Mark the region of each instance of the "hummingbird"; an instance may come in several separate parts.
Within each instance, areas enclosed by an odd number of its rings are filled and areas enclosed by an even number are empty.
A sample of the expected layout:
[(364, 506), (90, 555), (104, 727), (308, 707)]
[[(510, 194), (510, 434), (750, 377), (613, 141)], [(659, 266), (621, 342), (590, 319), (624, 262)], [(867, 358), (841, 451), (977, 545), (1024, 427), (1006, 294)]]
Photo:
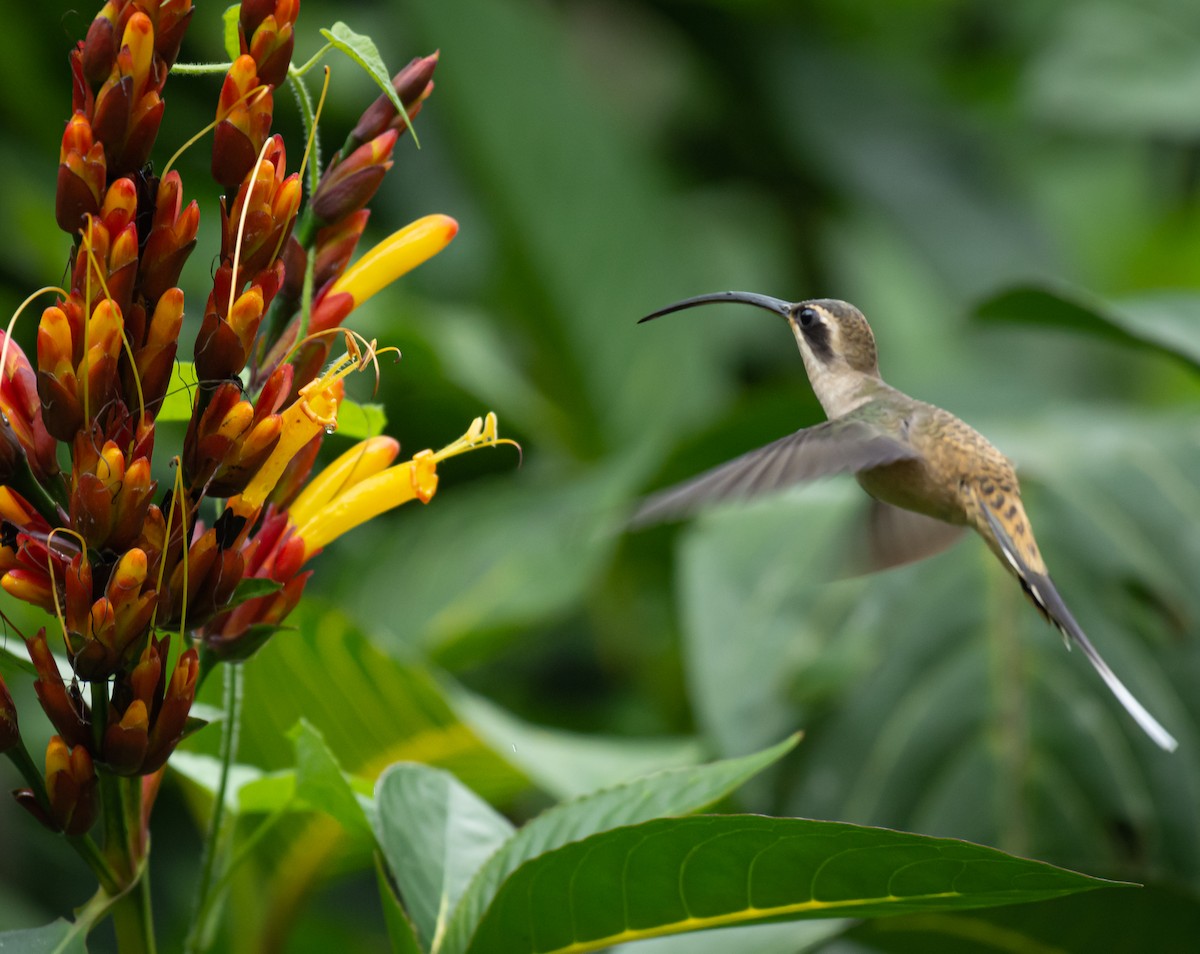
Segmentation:
[(640, 323), (703, 304), (740, 301), (781, 315), (792, 330), (814, 393), (829, 420), (800, 430), (646, 499), (631, 519), (634, 526), (687, 516), (702, 506), (719, 501), (743, 499), (834, 474), (851, 473), (871, 498), (866, 527), (866, 551), (859, 559), (861, 571), (875, 571), (930, 556), (953, 544), (967, 529), (975, 529), (1043, 617), (1061, 631), (1069, 647), (1076, 644), (1123, 707), (1149, 737), (1164, 750), (1173, 751), (1178, 744), (1110, 669), (1070, 612), (1048, 574), (1023, 505), (1014, 465), (978, 432), (946, 410), (914, 399), (885, 383), (879, 372), (875, 337), (863, 313), (853, 305), (836, 299), (813, 299), (793, 303), (757, 293), (730, 291), (690, 297), (645, 316)]

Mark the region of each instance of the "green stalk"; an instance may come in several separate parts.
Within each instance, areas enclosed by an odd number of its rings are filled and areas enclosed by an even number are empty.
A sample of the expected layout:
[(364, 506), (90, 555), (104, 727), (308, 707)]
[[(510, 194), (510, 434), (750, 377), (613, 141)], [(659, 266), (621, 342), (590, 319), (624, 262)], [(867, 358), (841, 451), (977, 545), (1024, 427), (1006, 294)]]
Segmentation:
[(203, 949), (209, 910), (213, 903), (210, 896), (213, 892), (217, 858), (223, 822), (229, 775), (236, 751), (242, 701), (242, 670), (240, 665), (230, 664), (224, 667), (224, 689), (225, 717), (222, 727), (221, 747), (219, 752), (220, 770), (215, 798), (202, 854), (201, 871), (193, 913), (193, 919), (184, 946), (185, 954), (196, 954)]

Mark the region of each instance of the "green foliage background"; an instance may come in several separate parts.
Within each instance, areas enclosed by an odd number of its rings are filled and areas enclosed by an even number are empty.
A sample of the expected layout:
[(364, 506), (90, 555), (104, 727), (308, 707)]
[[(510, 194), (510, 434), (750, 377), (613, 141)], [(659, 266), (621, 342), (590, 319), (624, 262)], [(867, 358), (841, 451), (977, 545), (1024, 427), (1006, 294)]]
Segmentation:
[[(724, 937), (713, 950), (988, 951), (1007, 930), (1068, 950), (1190, 950), (1200, 922), (1200, 374), (1200, 13), (1186, 0), (994, 4), (961, 0), (762, 2), (451, 0), (339, 3), (304, 0), (296, 61), (320, 45), (315, 29), (341, 19), (373, 37), (391, 68), (440, 47), (436, 90), (416, 123), (423, 148), (405, 142), (371, 221), (379, 234), (428, 211), (453, 214), (462, 230), (448, 251), (355, 314), (355, 327), (405, 352), (380, 386), (390, 428), (410, 451), (443, 444), (486, 408), (524, 448), (522, 467), (503, 449), (453, 461), (429, 509), (403, 508), (331, 546), (319, 560), (297, 636), (282, 635), (247, 666), (247, 720), (238, 760), (265, 770), (286, 769), (295, 761), (284, 733), (303, 715), (319, 728), (344, 767), (369, 779), (401, 757), (443, 765), (518, 821), (554, 800), (665, 765), (752, 752), (803, 728), (797, 751), (738, 793), (738, 808), (964, 838), (1101, 876), (1147, 882), (1147, 891), (1101, 892), (1027, 908), (814, 930), (802, 924)], [(1069, 654), (975, 539), (926, 563), (867, 579), (818, 584), (831, 544), (856, 512), (857, 487), (835, 483), (629, 536), (622, 525), (636, 496), (821, 419), (785, 330), (756, 312), (709, 309), (636, 328), (636, 317), (682, 296), (731, 288), (855, 301), (872, 321), (889, 382), (967, 418), (1017, 461), (1043, 551), (1065, 598), (1114, 667), (1181, 742), (1168, 758), (1138, 734), (1078, 654)], [(10, 307), (62, 273), (68, 243), (51, 216), (58, 140), (70, 103), (66, 50), (85, 31), (91, 8), (10, 3), (0, 46), (3, 290)], [(373, 950), (384, 942), (366, 843), (313, 814), (280, 822), (230, 894), (230, 950)], [(34, 925), (68, 913), (90, 890), (80, 865), (11, 806), (0, 813), (0, 927)], [(203, 732), (191, 768), (161, 796), (154, 838), (154, 892), (166, 949), (184, 930), (199, 838), (188, 811), (204, 807)], [(177, 77), (169, 83), (159, 162), (212, 115), (216, 81)], [(337, 144), (374, 92), (349, 64), (336, 62), (325, 139)], [(201, 3), (181, 60), (221, 59), (220, 9)], [(202, 237), (217, 221), (205, 146), (182, 161), (186, 194), (202, 200)], [(197, 316), (213, 251), (200, 248), (190, 263), (189, 314)], [(297, 120), (285, 93), (276, 112), (298, 160)], [(16, 684), (21, 712), (33, 712), (32, 692)]]

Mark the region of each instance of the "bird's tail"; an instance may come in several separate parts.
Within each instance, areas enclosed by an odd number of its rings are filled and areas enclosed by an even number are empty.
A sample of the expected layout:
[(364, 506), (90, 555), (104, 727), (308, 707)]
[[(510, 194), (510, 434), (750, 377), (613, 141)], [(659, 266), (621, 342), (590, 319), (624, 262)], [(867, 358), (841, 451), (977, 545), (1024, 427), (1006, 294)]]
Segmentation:
[(1006, 531), (997, 515), (984, 501), (980, 500), (981, 509), (1003, 554), (1027, 595), (1036, 608), (1071, 641), (1075, 642), (1117, 699), (1147, 735), (1161, 748), (1173, 752), (1177, 747), (1177, 741), (1146, 709), (1111, 669), (1087, 637), (1065, 604), (1047, 573), (1035, 571), (1023, 560), (1019, 549)]

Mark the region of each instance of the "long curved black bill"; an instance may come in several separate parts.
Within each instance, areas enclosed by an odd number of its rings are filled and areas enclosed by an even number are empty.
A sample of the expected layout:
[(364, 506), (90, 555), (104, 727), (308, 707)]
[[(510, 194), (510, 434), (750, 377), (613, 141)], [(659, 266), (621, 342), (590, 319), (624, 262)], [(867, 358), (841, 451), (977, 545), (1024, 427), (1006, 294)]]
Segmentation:
[(704, 304), (727, 302), (741, 302), (769, 310), (784, 317), (788, 317), (793, 306), (792, 303), (768, 296), (750, 292), (728, 291), (697, 296), (671, 304), (640, 319), (638, 323), (643, 323), (671, 313)]

